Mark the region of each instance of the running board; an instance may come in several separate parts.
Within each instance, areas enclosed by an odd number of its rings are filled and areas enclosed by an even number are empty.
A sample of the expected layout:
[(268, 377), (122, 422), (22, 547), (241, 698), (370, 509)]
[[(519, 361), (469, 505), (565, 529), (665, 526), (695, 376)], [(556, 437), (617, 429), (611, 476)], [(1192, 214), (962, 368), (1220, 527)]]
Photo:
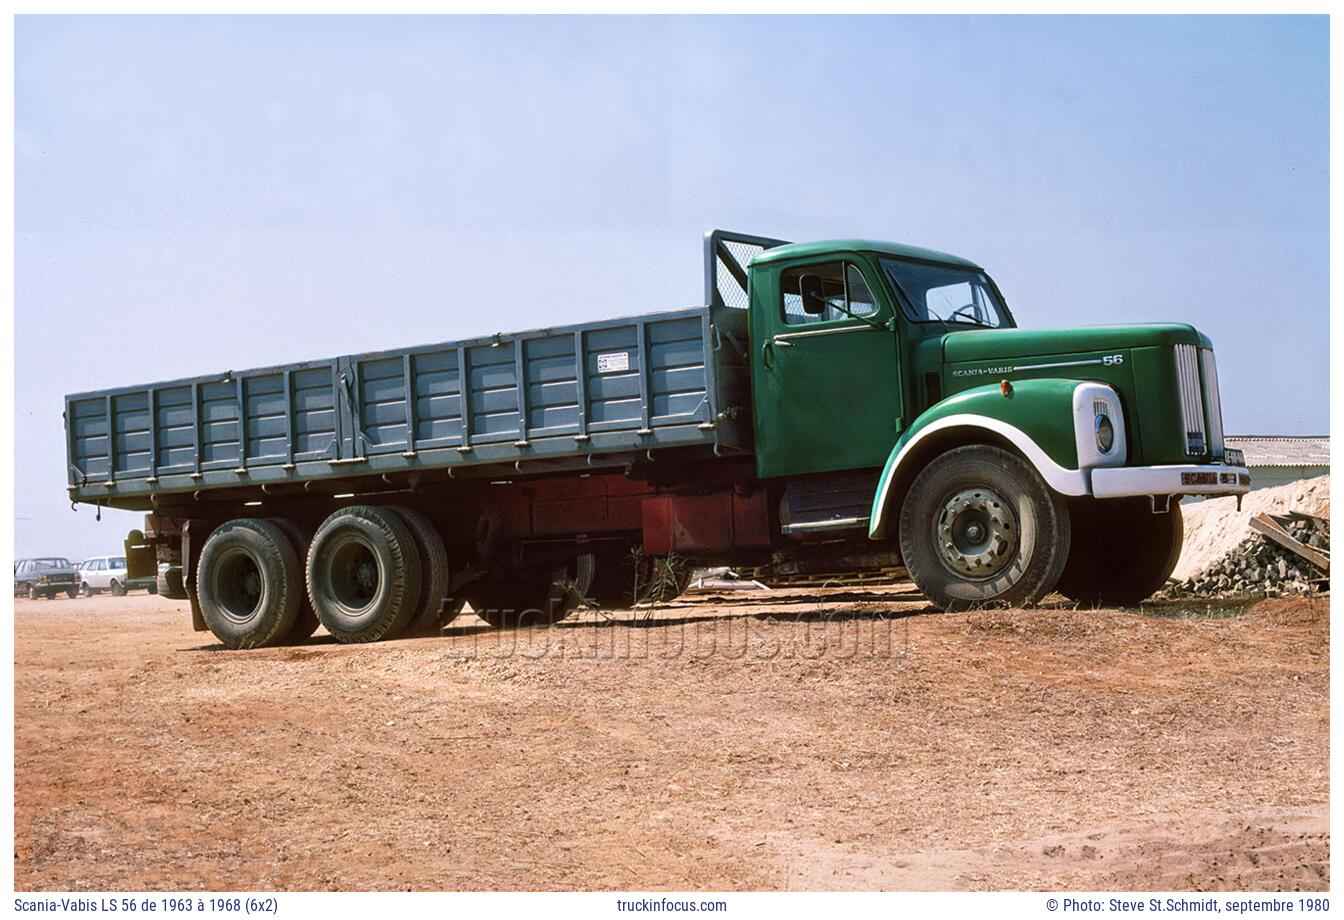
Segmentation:
[(781, 525), (782, 534), (803, 534), (832, 531), (867, 529), (870, 520), (869, 516), (813, 521), (807, 521)]

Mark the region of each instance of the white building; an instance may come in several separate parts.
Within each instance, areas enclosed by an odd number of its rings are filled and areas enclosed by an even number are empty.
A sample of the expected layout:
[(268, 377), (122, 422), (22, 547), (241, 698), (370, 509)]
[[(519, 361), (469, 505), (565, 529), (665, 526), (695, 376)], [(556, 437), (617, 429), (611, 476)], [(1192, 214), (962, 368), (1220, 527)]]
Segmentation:
[(1330, 474), (1330, 449), (1328, 436), (1229, 436), (1225, 437), (1225, 446), (1242, 450), (1250, 472), (1252, 490), (1270, 487)]

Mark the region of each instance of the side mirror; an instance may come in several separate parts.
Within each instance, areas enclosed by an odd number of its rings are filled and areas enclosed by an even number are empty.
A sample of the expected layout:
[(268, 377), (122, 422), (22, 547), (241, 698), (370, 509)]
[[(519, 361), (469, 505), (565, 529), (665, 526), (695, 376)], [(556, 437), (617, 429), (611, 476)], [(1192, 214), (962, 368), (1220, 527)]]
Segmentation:
[(816, 275), (802, 275), (799, 279), (800, 294), (804, 313), (808, 315), (821, 315), (826, 313), (828, 305), (825, 298), (822, 279)]

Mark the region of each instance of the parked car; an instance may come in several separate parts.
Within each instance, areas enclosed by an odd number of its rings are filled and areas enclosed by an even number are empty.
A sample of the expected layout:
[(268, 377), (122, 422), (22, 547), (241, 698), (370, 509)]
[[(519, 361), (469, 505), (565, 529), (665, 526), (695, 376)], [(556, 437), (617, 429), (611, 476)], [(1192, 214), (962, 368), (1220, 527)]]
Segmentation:
[(16, 597), (26, 596), (31, 599), (42, 597), (53, 598), (63, 591), (71, 598), (76, 597), (79, 589), (79, 573), (70, 561), (63, 557), (38, 557), (20, 560), (15, 564), (14, 585)]
[(144, 589), (155, 594), (155, 577), (128, 578), (126, 559), (124, 555), (93, 556), (79, 565), (80, 585), (80, 592), (86, 596), (105, 591), (115, 596), (123, 596), (130, 590)]

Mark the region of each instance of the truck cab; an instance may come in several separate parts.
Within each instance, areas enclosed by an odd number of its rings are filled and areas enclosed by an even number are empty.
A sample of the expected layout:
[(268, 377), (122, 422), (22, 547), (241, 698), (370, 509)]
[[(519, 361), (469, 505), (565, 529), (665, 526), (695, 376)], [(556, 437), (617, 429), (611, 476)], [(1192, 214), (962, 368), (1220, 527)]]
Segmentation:
[[(757, 476), (799, 482), (866, 473), (876, 478), (866, 516), (823, 509), (808, 522), (811, 533), (839, 535), (863, 524), (871, 541), (896, 540), (911, 577), (943, 608), (995, 601), (1030, 602), (1055, 588), (1084, 603), (1138, 603), (1164, 584), (1179, 554), (1182, 538), (1180, 496), (1242, 494), (1250, 487), (1243, 459), (1224, 447), (1216, 364), (1210, 339), (1184, 324), (1124, 325), (1047, 330), (1019, 330), (999, 288), (981, 266), (964, 258), (919, 247), (868, 240), (839, 240), (792, 244), (753, 238), (760, 249), (745, 264)], [(710, 235), (708, 246), (719, 262), (733, 254)], [(710, 294), (724, 303), (721, 280)]]

